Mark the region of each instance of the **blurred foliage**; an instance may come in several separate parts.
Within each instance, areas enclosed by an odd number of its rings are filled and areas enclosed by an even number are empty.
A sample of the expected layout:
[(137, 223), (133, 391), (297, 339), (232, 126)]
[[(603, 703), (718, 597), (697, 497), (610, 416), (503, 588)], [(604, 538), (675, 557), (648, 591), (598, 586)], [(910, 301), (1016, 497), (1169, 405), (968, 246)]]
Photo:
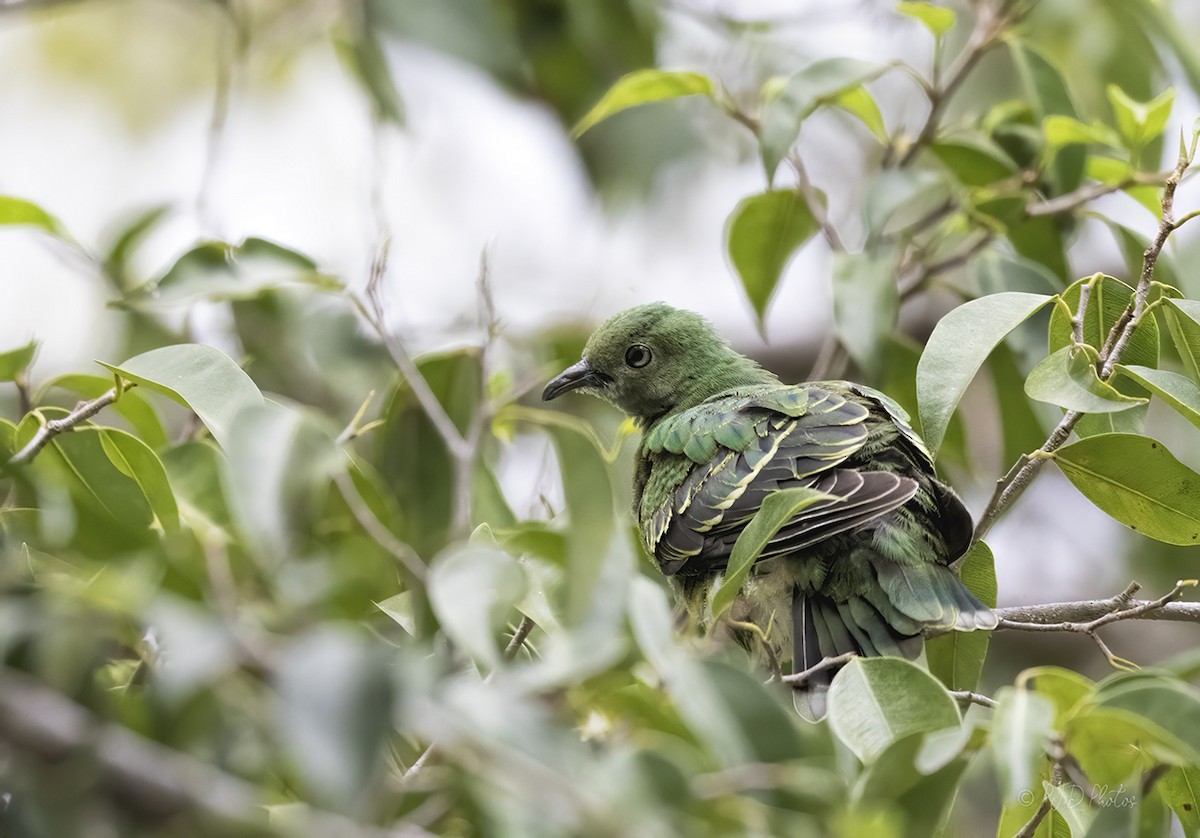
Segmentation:
[[(1200, 667), (1194, 654), (1095, 681), (1067, 668), (1034, 666), (969, 713), (949, 690), (977, 690), (988, 659), (986, 634), (931, 639), (926, 668), (896, 659), (856, 659), (833, 680), (828, 724), (808, 725), (793, 712), (790, 691), (719, 637), (678, 636), (665, 584), (642, 558), (625, 513), (633, 429), (592, 405), (586, 418), (544, 409), (531, 398), (549, 367), (578, 357), (580, 335), (548, 334), (522, 344), (488, 330), (486, 345), (417, 357), (413, 380), (369, 302), (295, 248), (260, 238), (197, 242), (157, 276), (139, 276), (134, 255), (171, 208), (148, 208), (92, 253), (46, 207), (4, 195), (0, 223), (79, 255), (107, 285), (122, 325), (122, 356), (46, 381), (37, 377), (37, 343), (0, 348), (0, 386), (18, 394), (0, 429), (0, 827), (2, 835), (423, 834), (456, 835), (940, 835), (1197, 835), (1200, 828)], [(46, 63), (77, 82), (138, 99), (138, 117), (157, 117), (213, 78), (209, 37), (283, 60), (314, 39), (337, 49), (383, 127), (404, 131), (403, 79), (392, 79), (386, 55), (412, 40), (481, 68), (514, 94), (541, 100), (578, 135), (599, 187), (638, 182), (684, 152), (705, 107), (765, 166), (762, 189), (728, 208), (727, 255), (761, 324), (794, 252), (821, 240), (833, 253), (833, 337), (826, 367), (883, 387), (916, 416), (941, 463), (978, 471), (958, 407), (973, 380), (990, 384), (1007, 461), (1037, 449), (1062, 411), (1087, 412), (1074, 441), (1046, 456), (1101, 510), (1153, 540), (1190, 546), (1200, 530), (1200, 477), (1144, 431), (1150, 399), (1200, 428), (1200, 307), (1195, 280), (1163, 258), (1152, 283), (1138, 281), (1152, 216), (1137, 231), (1105, 221), (1126, 262), (1123, 276), (1072, 276), (1068, 255), (1097, 194), (1117, 191), (1160, 213), (1161, 164), (1177, 146), (1163, 66), (1199, 82), (1195, 52), (1162, 3), (1085, 0), (959, 4), (900, 3), (896, 18), (938, 53), (932, 78), (898, 62), (814, 61), (771, 48), (751, 79), (655, 67), (664, 18), (689, 10), (628, 0), (431, 0), (339, 6), (277, 1), (157, 7), (155, 13), (205, 20), (189, 52), (113, 51), (114, 38), (137, 38), (145, 4), (86, 3), (80, 18), (54, 17), (38, 30)], [(862, 160), (861, 240), (840, 236), (804, 167), (804, 127), (827, 113), (848, 114), (873, 146)], [(914, 79), (933, 112), (924, 127), (889, 124), (873, 92), (894, 75)], [(227, 312), (225, 350), (189, 341), (174, 314), (201, 303)], [(690, 10), (729, 43), (766, 42), (788, 27)], [(923, 345), (899, 321), (902, 305), (937, 311), (936, 292), (960, 298)], [(962, 576), (984, 601), (997, 601), (993, 554), (980, 541), (964, 561)], [(991, 766), (999, 809), (961, 792), (970, 765)], [(1106, 370), (1107, 337), (1143, 293), (1120, 363)], [(536, 478), (529, 496), (516, 497), (503, 472), (516, 459)], [(748, 573), (754, 545), (740, 545), (734, 573)], [(790, 496), (769, 509), (784, 518), (806, 499)], [(97, 410), (68, 420), (80, 399)]]

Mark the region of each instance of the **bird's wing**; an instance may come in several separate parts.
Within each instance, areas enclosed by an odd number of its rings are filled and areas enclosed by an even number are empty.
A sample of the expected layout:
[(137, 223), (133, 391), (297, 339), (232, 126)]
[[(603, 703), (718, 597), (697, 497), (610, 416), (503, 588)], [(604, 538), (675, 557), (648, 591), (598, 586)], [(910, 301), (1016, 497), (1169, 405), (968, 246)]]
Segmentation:
[(866, 442), (869, 408), (821, 387), (769, 387), (757, 393), (739, 394), (712, 400), (675, 417), (672, 429), (655, 428), (645, 441), (646, 452), (656, 459), (642, 507), (643, 535), (665, 574), (723, 568), (736, 539), (770, 493), (786, 488), (809, 487), (830, 495), (831, 499), (806, 507), (781, 528), (763, 551), (763, 557), (802, 549), (838, 533), (857, 527), (906, 503), (918, 489), (914, 480), (887, 472), (864, 472), (838, 467)]

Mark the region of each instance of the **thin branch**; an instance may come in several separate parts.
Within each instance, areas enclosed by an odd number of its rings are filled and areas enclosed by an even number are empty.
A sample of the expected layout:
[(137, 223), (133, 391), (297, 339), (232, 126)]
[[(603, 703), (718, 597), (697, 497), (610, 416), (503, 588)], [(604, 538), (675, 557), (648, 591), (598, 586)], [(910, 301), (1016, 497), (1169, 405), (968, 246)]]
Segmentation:
[(997, 629), (1039, 632), (1069, 632), (1091, 634), (1100, 628), (1116, 622), (1130, 620), (1152, 620), (1200, 622), (1200, 602), (1177, 602), (1185, 590), (1196, 585), (1196, 580), (1181, 580), (1166, 594), (1154, 600), (1136, 600), (1132, 598), (1141, 587), (1135, 582), (1119, 595), (1106, 599), (1001, 608), (995, 610), (998, 621)]
[[(1162, 215), (1157, 234), (1144, 252), (1141, 272), (1131, 303), (1114, 325), (1100, 351), (1099, 377), (1104, 381), (1110, 377), (1131, 337), (1140, 317), (1145, 310), (1147, 297), (1152, 286), (1155, 267), (1168, 238), (1192, 213), (1175, 223), (1173, 216), (1173, 205), (1176, 188), (1193, 160), (1188, 150), (1182, 150), (1176, 166), (1164, 182), (1161, 198)], [(1038, 451), (1022, 457), (998, 483), (989, 502), (981, 515), (973, 537), (974, 542), (984, 538), (999, 517), (1025, 490), (1057, 449), (1067, 441), (1076, 425), (1086, 414), (1078, 411), (1067, 411)]]
[(1030, 200), (1025, 209), (1025, 214), (1030, 217), (1054, 215), (1065, 213), (1085, 205), (1098, 198), (1133, 186), (1144, 185), (1162, 186), (1172, 172), (1152, 173), (1139, 172), (1116, 183), (1094, 183), (1084, 185), (1074, 190), (1047, 200)]
[(1051, 808), (1051, 804), (1048, 796), (1043, 798), (1039, 807), (1024, 826), (1016, 833), (1014, 834), (1013, 838), (1032, 838), (1040, 824), (1049, 813)]
[(114, 387), (95, 399), (80, 403), (71, 413), (60, 419), (45, 421), (27, 444), (9, 459), (8, 465), (12, 466), (28, 464), (57, 435), (72, 430), (80, 424), (94, 416), (104, 408), (116, 402), (119, 397), (118, 389)]
[(348, 473), (344, 471), (335, 474), (334, 482), (354, 517), (368, 534), (418, 580), (424, 581), (426, 574), (426, 567), (411, 547), (401, 541), (384, 525), (367, 505), (359, 493)]
[(844, 243), (830, 219), (826, 208), (815, 188), (812, 184), (802, 160), (797, 152), (793, 152), (787, 156), (787, 160), (797, 177), (797, 190), (804, 199), (808, 209), (818, 224), (830, 248), (835, 252), (845, 252), (846, 248)]
[(950, 691), (950, 695), (961, 702), (970, 703), (993, 709), (998, 706), (996, 700), (981, 694), (966, 690), (959, 690), (955, 691)]
[(911, 280), (904, 282), (899, 291), (901, 301), (907, 299), (925, 287), (931, 279), (947, 271), (963, 266), (986, 248), (993, 241), (993, 234), (986, 232), (961, 251), (940, 261), (932, 263), (926, 266)]
[(503, 659), (507, 661), (513, 660), (524, 644), (531, 631), (536, 627), (536, 623), (532, 619), (527, 616), (523, 616), (512, 637), (503, 652)]
[(856, 657), (856, 653), (848, 652), (840, 655), (825, 658), (808, 668), (800, 672), (782, 676), (781, 681), (794, 687), (800, 686), (816, 675), (827, 670), (841, 667)]

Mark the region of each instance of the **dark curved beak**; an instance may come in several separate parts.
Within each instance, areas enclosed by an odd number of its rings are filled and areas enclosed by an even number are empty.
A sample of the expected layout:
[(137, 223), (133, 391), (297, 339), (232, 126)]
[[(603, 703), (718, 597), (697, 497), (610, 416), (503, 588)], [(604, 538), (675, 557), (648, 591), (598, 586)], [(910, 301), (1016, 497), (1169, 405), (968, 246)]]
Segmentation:
[(547, 384), (542, 394), (543, 400), (549, 401), (567, 392), (583, 387), (594, 387), (604, 385), (608, 377), (594, 369), (584, 359), (565, 370)]

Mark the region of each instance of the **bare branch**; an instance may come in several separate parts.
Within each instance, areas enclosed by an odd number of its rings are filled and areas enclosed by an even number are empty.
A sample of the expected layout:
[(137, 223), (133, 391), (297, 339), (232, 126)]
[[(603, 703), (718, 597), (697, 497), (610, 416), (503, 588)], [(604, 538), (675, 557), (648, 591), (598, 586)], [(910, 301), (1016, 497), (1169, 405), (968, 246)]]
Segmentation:
[(798, 153), (794, 152), (788, 155), (787, 160), (797, 177), (797, 190), (803, 198), (810, 212), (819, 225), (826, 240), (831, 249), (836, 252), (846, 252), (846, 247), (836, 229), (832, 224), (825, 206), (820, 196), (811, 182), (803, 162)]
[(1012, 837), (1014, 838), (1032, 838), (1040, 824), (1049, 813), (1051, 808), (1049, 797), (1044, 797), (1039, 807), (1024, 826)]
[(367, 533), (417, 579), (423, 581), (426, 575), (426, 567), (411, 547), (399, 540), (375, 515), (362, 498), (348, 473), (343, 471), (335, 474), (334, 481), (352, 514)]
[(523, 616), (512, 637), (503, 652), (503, 659), (507, 661), (513, 660), (522, 647), (531, 631), (536, 627), (536, 623), (532, 619), (527, 616)]
[(1185, 590), (1196, 585), (1196, 580), (1181, 580), (1167, 594), (1154, 600), (1136, 600), (1132, 598), (1141, 587), (1135, 582), (1119, 595), (1106, 599), (1001, 608), (995, 611), (999, 621), (998, 630), (1013, 630), (1043, 632), (1071, 632), (1089, 634), (1106, 625), (1125, 620), (1154, 620), (1200, 622), (1200, 602), (1177, 602)]
[[(118, 389), (114, 387), (95, 399), (81, 403), (66, 416), (60, 419), (45, 421), (27, 444), (9, 459), (8, 465), (12, 466), (28, 464), (57, 435), (69, 431), (97, 414), (104, 408), (116, 402), (119, 397)], [(135, 385), (126, 383), (126, 389)]]
[(800, 672), (782, 676), (781, 681), (794, 687), (802, 685), (815, 675), (830, 669), (838, 668), (853, 660), (857, 655), (851, 651), (840, 655), (825, 658), (808, 668)]
[(958, 690), (956, 691), (949, 691), (951, 696), (957, 700), (962, 702), (975, 704), (992, 709), (998, 706), (996, 701), (988, 696), (965, 690)]
[(1133, 186), (1144, 185), (1162, 186), (1172, 172), (1160, 173), (1137, 173), (1116, 183), (1097, 183), (1087, 184), (1071, 191), (1047, 200), (1031, 200), (1025, 208), (1025, 214), (1030, 217), (1054, 215), (1065, 213), (1085, 205), (1098, 198)]

